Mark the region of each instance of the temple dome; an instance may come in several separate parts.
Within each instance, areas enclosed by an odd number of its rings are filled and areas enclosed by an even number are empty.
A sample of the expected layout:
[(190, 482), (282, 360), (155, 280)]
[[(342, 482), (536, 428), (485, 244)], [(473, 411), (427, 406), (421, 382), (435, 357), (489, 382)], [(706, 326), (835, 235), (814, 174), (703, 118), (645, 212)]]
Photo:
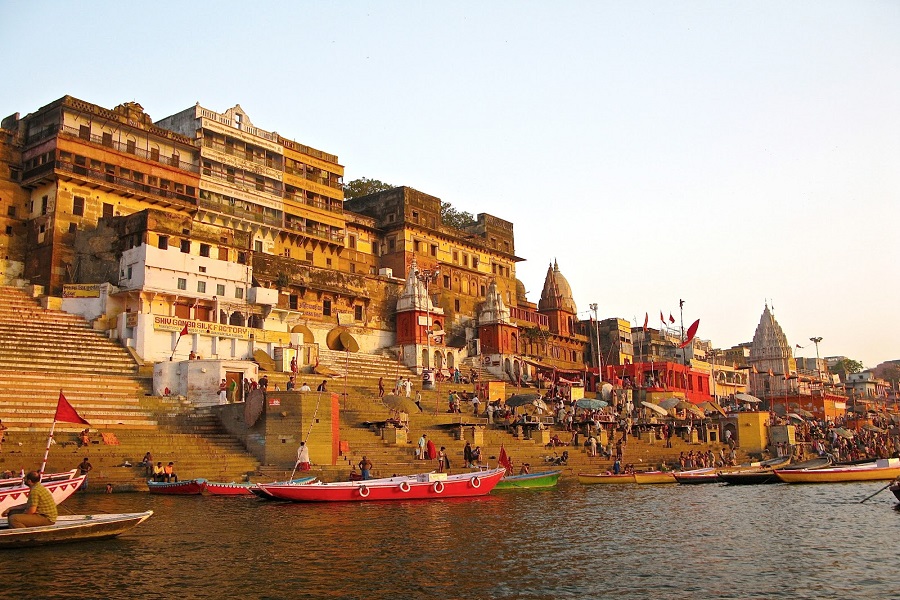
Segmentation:
[(577, 314), (577, 308), (573, 298), (571, 287), (566, 279), (559, 270), (557, 262), (555, 261), (548, 269), (538, 307), (539, 311), (556, 310), (564, 311), (573, 314)]

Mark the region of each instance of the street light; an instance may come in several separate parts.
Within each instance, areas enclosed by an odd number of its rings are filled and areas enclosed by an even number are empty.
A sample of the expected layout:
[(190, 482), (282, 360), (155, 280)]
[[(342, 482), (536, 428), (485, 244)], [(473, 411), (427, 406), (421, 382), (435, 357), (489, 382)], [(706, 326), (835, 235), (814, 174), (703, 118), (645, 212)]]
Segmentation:
[(819, 351), (818, 344), (824, 339), (821, 337), (810, 337), (810, 341), (814, 343), (816, 348), (816, 358), (817, 374), (819, 378), (820, 390), (824, 398), (824, 382), (822, 379), (822, 375), (820, 367)]
[(418, 280), (423, 283), (425, 287), (426, 327), (426, 341), (427, 347), (426, 362), (423, 366), (423, 389), (433, 389), (433, 379), (431, 376), (431, 346), (430, 344), (432, 333), (430, 314), (430, 308), (431, 302), (429, 292), (429, 286), (432, 281), (436, 281), (440, 273), (439, 267), (432, 269), (416, 269), (415, 275)]
[(594, 312), (594, 319), (596, 343), (596, 364), (598, 371), (598, 383), (602, 381), (601, 364), (600, 354), (599, 331), (598, 308), (598, 303), (590, 303), (589, 308)]

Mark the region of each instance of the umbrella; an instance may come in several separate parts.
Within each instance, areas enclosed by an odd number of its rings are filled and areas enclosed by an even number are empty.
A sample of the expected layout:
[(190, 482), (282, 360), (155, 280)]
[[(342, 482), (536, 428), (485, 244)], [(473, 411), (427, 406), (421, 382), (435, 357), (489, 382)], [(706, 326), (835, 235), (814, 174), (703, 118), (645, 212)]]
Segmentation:
[(849, 439), (853, 438), (853, 432), (848, 430), (844, 428), (834, 428), (833, 431), (838, 435), (844, 438)]
[(786, 416), (787, 412), (787, 409), (781, 404), (776, 404), (773, 408), (774, 411), (777, 415), (782, 416)]
[(659, 406), (666, 410), (668, 410), (675, 407), (678, 403), (682, 401), (680, 398), (669, 398), (659, 402)]
[(589, 398), (581, 398), (574, 403), (577, 408), (582, 408), (592, 410), (597, 410), (604, 407), (608, 406), (608, 402), (601, 400)]
[(514, 408), (517, 407), (531, 404), (536, 400), (541, 400), (541, 395), (537, 393), (527, 393), (523, 394), (518, 394), (512, 396), (506, 400), (506, 405)]
[(663, 416), (667, 416), (668, 412), (660, 406), (646, 401), (642, 401), (641, 405)]
[(814, 418), (814, 415), (810, 412), (804, 409), (797, 407), (794, 412), (799, 415), (806, 418)]
[(421, 410), (412, 399), (395, 395), (385, 395), (382, 399), (383, 404), (390, 409), (405, 412), (420, 412)]
[(756, 397), (749, 394), (739, 393), (735, 394), (735, 398), (742, 402), (754, 404), (755, 403), (760, 403), (763, 401)]
[(727, 413), (715, 402), (711, 401), (707, 401), (697, 405), (700, 407), (706, 412), (718, 412), (724, 416), (727, 416)]
[(799, 414), (793, 413), (788, 413), (788, 415), (787, 416), (791, 418), (799, 421), (803, 421), (803, 416), (802, 418)]
[(532, 405), (536, 408), (544, 411), (548, 411), (549, 410), (546, 404), (543, 400), (538, 398), (532, 401)]
[(705, 416), (704, 412), (695, 405), (689, 402), (682, 401), (675, 405), (675, 408), (686, 410), (685, 411), (693, 413), (696, 416), (701, 417), (701, 418)]
[(881, 428), (874, 425), (868, 424), (867, 424), (862, 427), (866, 430), (877, 433), (883, 433), (886, 431), (885, 430)]

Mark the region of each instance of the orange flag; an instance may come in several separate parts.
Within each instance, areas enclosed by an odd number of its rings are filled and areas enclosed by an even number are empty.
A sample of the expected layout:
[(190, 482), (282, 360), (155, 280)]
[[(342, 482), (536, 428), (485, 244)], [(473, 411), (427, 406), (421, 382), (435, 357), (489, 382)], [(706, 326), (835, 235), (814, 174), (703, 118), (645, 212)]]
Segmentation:
[(59, 396), (57, 408), (54, 419), (54, 421), (91, 425), (81, 417), (66, 399), (61, 391)]

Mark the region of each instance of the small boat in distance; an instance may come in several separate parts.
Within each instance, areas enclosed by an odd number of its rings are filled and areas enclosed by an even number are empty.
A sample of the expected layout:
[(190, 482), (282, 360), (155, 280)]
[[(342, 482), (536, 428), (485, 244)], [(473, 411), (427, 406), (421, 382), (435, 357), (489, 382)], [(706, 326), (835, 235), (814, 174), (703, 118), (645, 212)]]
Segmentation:
[(526, 489), (543, 489), (555, 487), (561, 474), (562, 470), (549, 471), (506, 476), (500, 479), (494, 489), (499, 490)]
[(279, 499), (300, 502), (369, 501), (378, 500), (429, 500), (483, 496), (493, 490), (506, 471), (503, 467), (483, 472), (449, 475), (434, 472), (415, 475), (370, 480), (326, 483), (318, 481), (304, 485), (296, 485), (284, 483), (259, 484), (260, 489)]
[(715, 467), (704, 468), (677, 472), (672, 473), (679, 484), (695, 484), (718, 483), (717, 468)]
[(831, 467), (815, 469), (776, 469), (775, 472), (780, 481), (788, 483), (828, 483), (874, 481), (881, 481), (895, 479), (900, 476), (900, 459), (894, 458), (890, 459), (881, 459), (873, 462), (843, 467)]
[(634, 476), (635, 483), (640, 484), (672, 484), (677, 483), (674, 473), (666, 471), (647, 471), (643, 472), (635, 471)]
[(175, 495), (200, 495), (204, 490), (207, 483), (205, 479), (192, 479), (176, 482), (162, 482), (148, 481), (147, 483), (150, 493), (156, 494)]
[(627, 483), (631, 484), (635, 483), (635, 479), (633, 473), (621, 474), (615, 474), (609, 473), (592, 474), (584, 473), (578, 473), (578, 482), (585, 485), (602, 484), (622, 484)]
[(10, 529), (6, 519), (0, 520), (0, 548), (18, 548), (112, 538), (128, 531), (147, 520), (153, 514), (153, 510), (136, 513), (84, 515), (75, 515), (59, 516), (55, 524), (42, 526)]

